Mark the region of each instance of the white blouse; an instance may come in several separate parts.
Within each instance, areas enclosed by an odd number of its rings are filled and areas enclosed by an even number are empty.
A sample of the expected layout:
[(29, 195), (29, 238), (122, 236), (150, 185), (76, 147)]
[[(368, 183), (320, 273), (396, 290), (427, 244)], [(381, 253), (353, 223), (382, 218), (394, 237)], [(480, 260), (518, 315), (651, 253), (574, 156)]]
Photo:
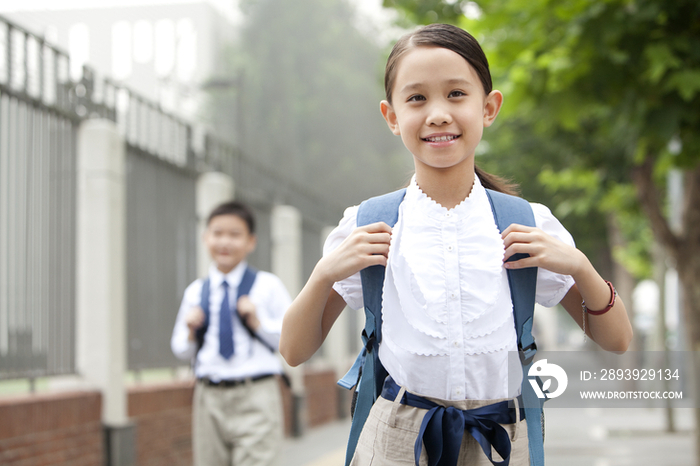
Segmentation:
[[(507, 272), (503, 265), (504, 245), (494, 219), (486, 193), (477, 176), (470, 195), (461, 203), (449, 210), (439, 205), (420, 190), (414, 177), (407, 189), (392, 236), (383, 292), (382, 343), (379, 350), (379, 359), (397, 383), (413, 393), (449, 400), (510, 398), (519, 395), (522, 376), (519, 367), (508, 376), (508, 353), (518, 351)], [(558, 304), (574, 283), (572, 278), (539, 268), (535, 301), (547, 308)], [(531, 202), (537, 227), (573, 247), (573, 238), (545, 206)], [(346, 209), (343, 219), (325, 241), (324, 255), (333, 250), (356, 228), (357, 206)], [(363, 308), (361, 281), (358, 273), (335, 284), (334, 288), (352, 309)]]

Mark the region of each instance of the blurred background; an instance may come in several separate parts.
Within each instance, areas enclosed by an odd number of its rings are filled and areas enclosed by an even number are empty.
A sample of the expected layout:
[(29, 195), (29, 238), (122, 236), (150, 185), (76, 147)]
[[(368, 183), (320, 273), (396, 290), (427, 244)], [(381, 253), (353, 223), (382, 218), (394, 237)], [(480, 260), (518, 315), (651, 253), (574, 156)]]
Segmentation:
[[(293, 296), (299, 291), (321, 254), (323, 241), (346, 207), (405, 185), (412, 173), (412, 157), (388, 130), (378, 110), (383, 94), (383, 67), (392, 44), (401, 34), (421, 24), (449, 22), (469, 30), (487, 51), (495, 86), (505, 94), (503, 111), (476, 151), (478, 166), (519, 183), (523, 197), (549, 206), (604, 277), (611, 279), (627, 304), (635, 328), (634, 351), (684, 352), (684, 395), (693, 399), (700, 374), (700, 5), (694, 0), (574, 0), (564, 3), (548, 0), (272, 0), (146, 1), (29, 0), (0, 6), (0, 464), (132, 465), (190, 464), (191, 372), (170, 353), (169, 338), (184, 288), (207, 269), (208, 260), (200, 242), (203, 220), (215, 203), (234, 197), (253, 206), (260, 225), (253, 265), (279, 275)], [(551, 464), (698, 464), (697, 408), (557, 411), (550, 416), (546, 446)], [(320, 352), (301, 368), (289, 369), (293, 384), (285, 393), (289, 465), (336, 465), (347, 434), (349, 394), (335, 386), (361, 347), (362, 313), (344, 312)], [(597, 351), (561, 308), (537, 309), (535, 330), (540, 349)]]

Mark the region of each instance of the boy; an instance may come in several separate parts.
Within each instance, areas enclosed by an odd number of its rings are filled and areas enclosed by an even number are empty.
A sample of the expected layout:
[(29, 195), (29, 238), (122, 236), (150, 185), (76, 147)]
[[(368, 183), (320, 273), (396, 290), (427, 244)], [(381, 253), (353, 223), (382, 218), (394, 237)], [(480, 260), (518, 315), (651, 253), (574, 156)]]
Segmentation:
[[(171, 339), (171, 348), (176, 357), (185, 360), (193, 360), (196, 380), (193, 403), (193, 453), (195, 466), (268, 466), (276, 463), (283, 432), (283, 415), (277, 375), (282, 373), (282, 366), (276, 352), (278, 345), (283, 315), (292, 300), (280, 279), (271, 273), (249, 269), (246, 259), (256, 246), (254, 215), (246, 205), (236, 202), (228, 202), (217, 207), (210, 213), (203, 239), (213, 261), (208, 274), (208, 280), (196, 279), (185, 291)], [(202, 300), (202, 292), (208, 293), (209, 299)]]

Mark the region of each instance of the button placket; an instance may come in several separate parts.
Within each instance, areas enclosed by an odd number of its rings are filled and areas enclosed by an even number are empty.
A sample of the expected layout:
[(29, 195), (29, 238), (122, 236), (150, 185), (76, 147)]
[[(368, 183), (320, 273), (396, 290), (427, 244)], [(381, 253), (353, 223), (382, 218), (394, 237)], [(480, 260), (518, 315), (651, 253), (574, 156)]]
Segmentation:
[(459, 255), (455, 246), (457, 239), (457, 220), (451, 212), (447, 212), (442, 223), (443, 258), (445, 266), (446, 306), (448, 313), (448, 349), (450, 361), (450, 390), (451, 396), (459, 398), (463, 395), (457, 391), (460, 387), (464, 387), (466, 382), (464, 370), (464, 353), (462, 348), (464, 339), (463, 317), (461, 311), (459, 272)]

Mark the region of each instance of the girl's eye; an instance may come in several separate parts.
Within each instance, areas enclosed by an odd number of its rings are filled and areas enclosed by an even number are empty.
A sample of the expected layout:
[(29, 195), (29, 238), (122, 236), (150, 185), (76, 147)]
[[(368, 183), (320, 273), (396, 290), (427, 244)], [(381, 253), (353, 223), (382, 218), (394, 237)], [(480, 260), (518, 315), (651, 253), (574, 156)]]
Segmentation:
[(422, 101), (426, 100), (424, 96), (420, 95), (414, 95), (410, 97), (409, 97), (407, 101), (409, 102), (413, 102)]
[(449, 93), (448, 97), (459, 97), (467, 95), (462, 91), (458, 90), (455, 90)]

